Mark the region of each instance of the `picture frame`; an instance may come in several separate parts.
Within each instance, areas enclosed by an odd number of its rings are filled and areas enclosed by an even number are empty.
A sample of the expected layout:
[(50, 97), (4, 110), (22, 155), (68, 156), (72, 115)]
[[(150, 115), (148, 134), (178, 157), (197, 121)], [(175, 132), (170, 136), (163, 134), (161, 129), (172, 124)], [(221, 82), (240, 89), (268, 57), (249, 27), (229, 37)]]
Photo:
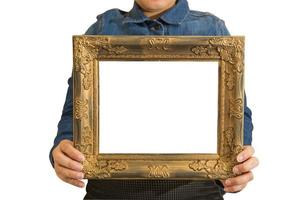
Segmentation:
[[(143, 36), (139, 35), (135, 36), (124, 35), (120, 36), (104, 35), (73, 35), (73, 41), (73, 142), (74, 146), (86, 156), (83, 162), (83, 170), (86, 179), (204, 179), (225, 179), (235, 176), (232, 171), (233, 167), (237, 164), (236, 155), (243, 150), (244, 103), (244, 36)], [(184, 61), (218, 61), (218, 91), (217, 154), (202, 153), (182, 154), (99, 154), (99, 61), (117, 61)]]

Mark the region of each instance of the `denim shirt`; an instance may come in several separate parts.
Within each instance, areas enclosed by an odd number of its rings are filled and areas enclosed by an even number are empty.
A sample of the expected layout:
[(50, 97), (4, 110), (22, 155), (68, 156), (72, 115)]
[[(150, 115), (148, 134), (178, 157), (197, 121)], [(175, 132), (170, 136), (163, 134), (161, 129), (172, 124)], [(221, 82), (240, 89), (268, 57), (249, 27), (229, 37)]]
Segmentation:
[[(176, 5), (175, 5), (157, 19), (151, 19), (145, 15), (135, 1), (133, 7), (128, 13), (119, 9), (111, 9), (97, 16), (97, 21), (89, 27), (85, 34), (88, 35), (191, 35), (214, 36), (225, 36), (230, 34), (225, 25), (224, 21), (211, 13), (191, 10), (189, 8), (187, 0), (177, 0)], [(51, 148), (49, 157), (52, 165), (53, 166), (52, 150), (58, 145), (61, 140), (66, 139), (73, 140), (72, 123), (73, 125), (73, 99), (72, 95), (73, 91), (72, 84), (72, 76), (68, 80), (68, 89), (60, 121), (59, 120), (57, 135), (55, 138), (53, 147)], [(245, 94), (244, 117), (244, 145), (250, 145), (252, 141), (252, 133), (253, 127), (251, 110), (247, 107), (246, 96)]]

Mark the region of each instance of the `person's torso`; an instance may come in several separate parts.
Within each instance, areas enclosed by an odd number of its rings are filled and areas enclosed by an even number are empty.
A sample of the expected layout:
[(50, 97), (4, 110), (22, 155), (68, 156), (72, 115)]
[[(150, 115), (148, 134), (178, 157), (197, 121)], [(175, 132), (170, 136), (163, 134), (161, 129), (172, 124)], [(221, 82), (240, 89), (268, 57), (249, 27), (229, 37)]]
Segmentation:
[[(200, 35), (204, 36), (225, 35), (230, 35), (224, 23), (224, 21), (208, 12), (194, 11), (190, 11), (186, 0), (178, 0), (177, 5), (158, 19), (152, 19), (145, 17), (139, 8), (135, 3), (132, 10), (127, 12), (117, 9), (111, 9), (97, 16), (97, 21), (89, 27), (85, 34), (88, 35)], [(183, 180), (95, 180), (89, 180), (86, 188), (87, 192), (85, 199), (173, 199), (223, 199), (224, 191), (220, 181), (208, 180), (201, 181)]]

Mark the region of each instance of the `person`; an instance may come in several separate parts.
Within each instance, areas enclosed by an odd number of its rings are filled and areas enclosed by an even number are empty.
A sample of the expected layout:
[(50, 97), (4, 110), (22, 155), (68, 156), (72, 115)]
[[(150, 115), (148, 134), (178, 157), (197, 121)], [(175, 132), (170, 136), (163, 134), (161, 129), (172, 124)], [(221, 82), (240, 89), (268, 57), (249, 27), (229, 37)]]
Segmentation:
[[(84, 199), (223, 199), (223, 195), (227, 192), (238, 192), (245, 188), (248, 182), (253, 179), (253, 174), (251, 170), (258, 165), (258, 159), (253, 156), (255, 149), (251, 146), (252, 140), (252, 132), (253, 128), (252, 119), (252, 111), (248, 108), (245, 95), (244, 116), (244, 142), (245, 148), (237, 157), (238, 164), (232, 169), (237, 176), (226, 180), (145, 180), (141, 179), (137, 180), (88, 180)], [(230, 34), (223, 20), (208, 12), (190, 10), (187, 0), (135, 0), (133, 4), (133, 8), (128, 12), (117, 9), (111, 9), (97, 16), (97, 21), (88, 28), (85, 34), (88, 35), (192, 35), (215, 36), (225, 36)], [(84, 187), (82, 165), (80, 162), (84, 160), (83, 154), (73, 147), (72, 121), (73, 105), (72, 92), (73, 94), (72, 81), (72, 75), (68, 80), (68, 89), (62, 113), (61, 118), (58, 124), (58, 131), (49, 155), (51, 163), (58, 177), (68, 183), (78, 187)]]

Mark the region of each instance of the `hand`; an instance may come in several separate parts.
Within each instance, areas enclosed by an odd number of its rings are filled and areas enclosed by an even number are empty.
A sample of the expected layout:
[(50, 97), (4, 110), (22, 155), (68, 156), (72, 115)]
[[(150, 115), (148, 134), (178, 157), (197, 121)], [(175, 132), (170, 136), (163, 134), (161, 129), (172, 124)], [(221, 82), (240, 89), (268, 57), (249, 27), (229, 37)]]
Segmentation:
[(254, 178), (253, 174), (251, 170), (258, 166), (259, 162), (257, 158), (253, 156), (254, 152), (254, 148), (251, 146), (245, 146), (244, 150), (240, 153), (239, 153), (237, 157), (237, 161), (242, 164), (240, 164), (236, 165), (233, 169), (234, 174), (237, 174), (238, 176), (224, 180), (221, 181), (224, 186), (224, 191), (232, 193), (238, 192), (245, 188), (248, 182), (250, 182)]
[(83, 165), (79, 162), (84, 160), (84, 157), (82, 153), (75, 148), (73, 146), (72, 141), (65, 139), (58, 144), (58, 146), (53, 149), (52, 153), (54, 161), (54, 165), (55, 171), (58, 177), (62, 180), (66, 182), (75, 186), (83, 188), (84, 186), (84, 182), (80, 180), (83, 179), (84, 175), (85, 174), (81, 172), (83, 168)]

